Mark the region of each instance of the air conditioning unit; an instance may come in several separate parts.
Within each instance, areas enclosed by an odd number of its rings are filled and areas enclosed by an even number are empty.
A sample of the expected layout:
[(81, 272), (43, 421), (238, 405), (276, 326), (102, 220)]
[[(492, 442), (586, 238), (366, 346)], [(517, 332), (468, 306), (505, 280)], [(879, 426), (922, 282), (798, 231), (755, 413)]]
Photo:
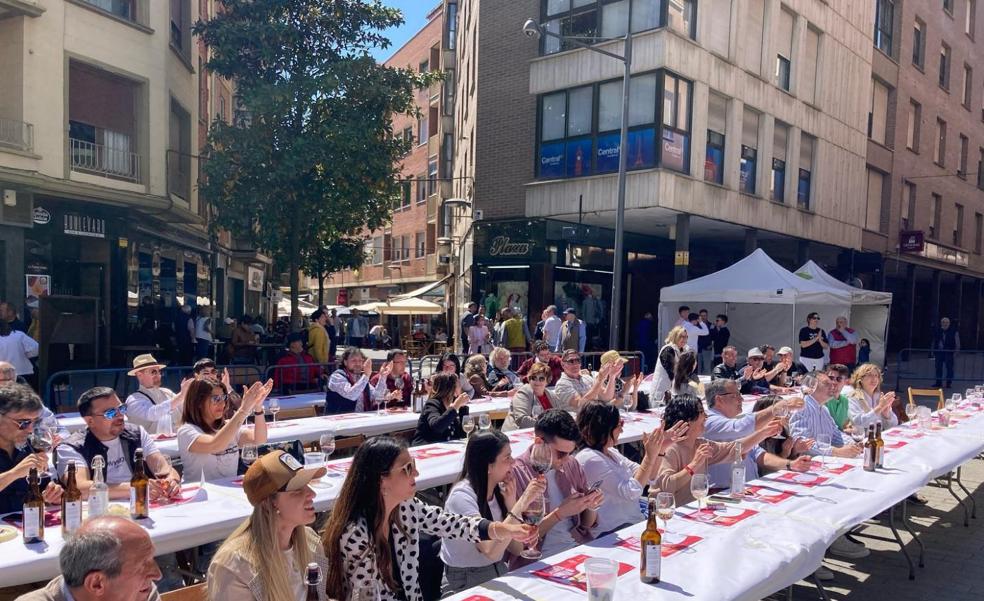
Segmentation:
[(451, 256), (447, 254), (440, 254), (438, 257), (438, 262), (441, 264), (445, 265), (450, 264), (451, 260)]

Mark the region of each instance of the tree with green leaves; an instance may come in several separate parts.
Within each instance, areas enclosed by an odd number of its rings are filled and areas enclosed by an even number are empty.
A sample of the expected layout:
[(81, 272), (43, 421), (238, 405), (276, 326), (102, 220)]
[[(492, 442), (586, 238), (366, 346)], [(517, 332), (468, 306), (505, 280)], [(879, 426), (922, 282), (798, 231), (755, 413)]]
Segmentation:
[(402, 23), (401, 13), (374, 0), (226, 0), (212, 19), (195, 23), (194, 31), (210, 49), (206, 68), (236, 83), (239, 109), (232, 125), (217, 121), (210, 130), (199, 184), (201, 196), (216, 207), (212, 228), (224, 228), (287, 267), (291, 291), (291, 316), (295, 329), (301, 321), (298, 306), (299, 272), (305, 264), (305, 256), (349, 248), (340, 242), (387, 223), (394, 200), (401, 192), (397, 169), (400, 158), (409, 150), (409, 142), (394, 134), (391, 124), (393, 115), (416, 112), (415, 91), (431, 84), (439, 76), (379, 65), (368, 53), (372, 48), (390, 45), (381, 30)]
[(340, 237), (336, 235), (327, 235), (324, 239), (316, 241), (316, 243), (302, 251), (302, 272), (318, 281), (318, 306), (324, 306), (324, 283), (328, 276), (344, 269), (357, 269), (364, 263), (365, 257), (364, 239), (352, 237)]

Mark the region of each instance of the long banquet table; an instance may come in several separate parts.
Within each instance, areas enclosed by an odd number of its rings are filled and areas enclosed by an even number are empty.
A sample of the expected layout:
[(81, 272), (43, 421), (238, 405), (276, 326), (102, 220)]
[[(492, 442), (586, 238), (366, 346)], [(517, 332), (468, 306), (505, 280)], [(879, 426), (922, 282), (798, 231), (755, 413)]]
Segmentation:
[[(886, 431), (886, 467), (875, 473), (863, 472), (859, 460), (833, 459), (806, 475), (778, 472), (748, 483), (761, 489), (762, 498), (748, 498), (739, 505), (728, 504), (719, 518), (732, 525), (712, 524), (681, 518), (695, 507), (679, 507), (677, 517), (670, 522), (670, 544), (682, 535), (701, 537), (698, 543), (678, 549), (663, 561), (664, 582), (656, 586), (642, 585), (637, 577), (638, 553), (630, 547), (644, 525), (638, 524), (457, 595), (452, 599), (476, 601), (540, 598), (581, 600), (584, 591), (535, 576), (531, 572), (581, 555), (613, 557), (630, 570), (618, 579), (618, 596), (625, 598), (638, 592), (648, 599), (759, 599), (808, 576), (819, 566), (825, 550), (835, 538), (855, 525), (897, 504), (931, 480), (976, 457), (984, 448), (984, 411), (964, 402), (952, 427), (921, 432), (908, 424)], [(185, 498), (177, 504), (152, 508), (151, 519), (140, 522), (148, 528), (159, 555), (223, 539), (251, 512), (239, 479), (204, 483), (184, 482)], [(60, 527), (46, 529), (46, 543), (25, 546), (20, 537), (0, 544), (0, 587), (44, 580), (58, 574), (58, 553), (62, 543)], [(448, 484), (458, 480), (463, 460), (464, 440), (411, 448), (420, 474), (417, 480), (418, 490)], [(315, 489), (317, 510), (324, 511), (333, 505), (351, 459), (328, 461), (329, 474)], [(627, 418), (620, 442), (633, 442), (659, 424), (658, 416), (632, 412)], [(514, 456), (523, 453), (533, 439), (532, 429), (509, 432)], [(715, 578), (696, 578), (708, 564), (716, 566)], [(780, 497), (778, 503), (767, 502), (769, 494)], [(669, 544), (663, 554), (675, 550)]]

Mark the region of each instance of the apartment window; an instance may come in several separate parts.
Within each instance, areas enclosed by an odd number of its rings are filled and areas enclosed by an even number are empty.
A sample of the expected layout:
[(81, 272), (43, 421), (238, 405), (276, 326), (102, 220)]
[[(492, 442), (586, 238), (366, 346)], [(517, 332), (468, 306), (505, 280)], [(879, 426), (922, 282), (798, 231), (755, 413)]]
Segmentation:
[(880, 172), (872, 169), (868, 169), (868, 181), (865, 220), (864, 228), (868, 230), (873, 231), (881, 231), (881, 218), (885, 176)]
[(901, 226), (903, 230), (908, 230), (912, 229), (914, 225), (912, 219), (915, 212), (916, 194), (916, 188), (915, 184), (909, 182), (905, 182), (904, 187), (904, 195), (901, 210)]
[(912, 63), (921, 69), (924, 68), (925, 60), (925, 23), (917, 18), (914, 22), (914, 29), (913, 46)]
[(453, 134), (447, 132), (444, 136), (444, 142), (441, 149), (443, 161), (442, 170), (443, 177), (450, 178), (453, 174), (454, 138)]
[(741, 65), (746, 69), (760, 75), (766, 75), (761, 73), (761, 59), (764, 37), (764, 18), (765, 4), (764, 0), (743, 0), (741, 4), (740, 19), (740, 27), (742, 39), (738, 47), (741, 57)]
[(938, 235), (938, 230), (937, 230), (940, 219), (940, 215), (942, 200), (941, 195), (933, 193), (931, 198), (930, 219), (928, 230), (928, 237), (932, 239), (937, 239)]
[(973, 73), (972, 69), (968, 64), (964, 64), (963, 75), (963, 106), (970, 111), (972, 95), (972, 87)]
[(192, 24), (192, 20), (190, 0), (170, 0), (170, 19), (169, 28), (170, 34), (169, 38), (171, 47), (190, 63), (191, 51), (191, 43), (190, 32)]
[(428, 114), (424, 113), (418, 118), (417, 137), (418, 145), (426, 144), (429, 137), (429, 131)]
[(980, 213), (975, 213), (975, 241), (974, 252), (977, 254), (982, 254), (982, 235), (984, 235), (984, 216)]
[(958, 203), (955, 206), (955, 217), (954, 228), (952, 234), (952, 242), (954, 246), (961, 247), (962, 245), (962, 236), (963, 224), (964, 206)]
[(403, 128), (402, 135), (402, 140), (406, 143), (408, 148), (412, 146), (413, 138), (413, 127), (409, 126)]
[(807, 134), (801, 134), (800, 159), (797, 186), (797, 202), (799, 207), (806, 210), (811, 210), (812, 188), (812, 172), (813, 168), (816, 143), (816, 138)]
[(962, 178), (966, 179), (967, 175), (967, 170), (969, 147), (969, 140), (967, 136), (960, 134), (960, 157), (957, 175)]
[(456, 85), (454, 69), (447, 69), (445, 73), (445, 79), (443, 83), (443, 90), (444, 94), (442, 103), (443, 107), (443, 112), (445, 116), (452, 116), (454, 113), (455, 89)]
[(908, 115), (907, 134), (907, 148), (917, 153), (919, 152), (919, 143), (921, 119), (921, 105), (914, 100), (910, 99)]
[(778, 41), (778, 52), (776, 62), (776, 70), (775, 77), (776, 85), (787, 91), (790, 89), (790, 79), (792, 48), (792, 37), (794, 20), (794, 16), (789, 12), (781, 9), (780, 13)]
[(664, 4), (667, 6), (667, 22), (668, 26), (678, 31), (691, 38), (695, 37), (696, 18), (695, 4), (694, 0), (670, 0)]
[(454, 50), (456, 46), (457, 29), (458, 25), (457, 21), (458, 11), (458, 4), (455, 2), (448, 2), (446, 9), (445, 25), (446, 29), (446, 47), (450, 50)]
[(383, 237), (378, 236), (366, 241), (366, 247), (365, 252), (367, 259), (371, 265), (381, 265), (383, 262)]
[[(667, 26), (677, 30), (691, 38), (695, 37), (696, 17), (696, 0), (545, 0), (542, 20), (546, 30), (560, 35), (604, 39), (624, 36), (630, 26), (633, 33)], [(541, 49), (543, 54), (550, 54), (574, 48), (574, 44), (548, 36), (543, 36)]]
[(419, 204), (425, 202), (427, 198), (427, 179), (426, 174), (421, 174), (416, 177), (416, 200)]
[(429, 60), (424, 60), (419, 63), (418, 67), (418, 71), (421, 73), (426, 73), (430, 70), (429, 68), (429, 64), (430, 66)]
[(685, 173), (689, 172), (690, 112), (691, 82), (666, 72), (663, 82), (663, 97), (661, 142), (660, 151), (660, 166)]
[(954, 4), (954, 0), (943, 0), (943, 10), (950, 14), (952, 16)]
[(744, 193), (754, 195), (756, 191), (757, 155), (759, 120), (759, 114), (746, 108), (743, 115), (742, 130), (742, 140), (740, 161), (739, 190)]
[(965, 33), (973, 39), (975, 32), (976, 8), (976, 0), (966, 0), (965, 25)]
[(882, 145), (887, 145), (887, 138), (886, 140), (889, 93), (889, 88), (881, 82), (877, 80), (872, 80), (872, 93), (868, 124), (868, 137)]
[(170, 104), (169, 123), (169, 143), (166, 162), (167, 174), (168, 192), (190, 202), (191, 176), (191, 122), (190, 115), (176, 102), (172, 99)]
[(939, 118), (937, 118), (937, 132), (934, 150), (934, 161), (941, 167), (945, 165), (946, 130), (947, 126), (946, 122)]
[(818, 66), (818, 60), (820, 49), (820, 32), (812, 27), (808, 27), (804, 44), (802, 65), (799, 71), (800, 75), (798, 76), (800, 93), (803, 100), (809, 103), (816, 103), (816, 97)]
[(438, 161), (436, 157), (429, 159), (428, 166), (427, 189), (428, 196), (437, 193), (438, 175)]
[(778, 122), (775, 123), (772, 159), (772, 174), (770, 191), (772, 200), (782, 203), (786, 200), (784, 194), (786, 171), (786, 154), (788, 141), (789, 127), (785, 124)]
[(102, 9), (114, 15), (130, 21), (137, 22), (137, 17), (136, 4), (135, 0), (82, 0), (87, 3)]
[[(545, 5), (545, 13), (544, 25), (547, 30), (560, 35), (587, 38), (598, 38), (599, 2), (591, 0), (546, 0)], [(542, 53), (550, 54), (575, 47), (568, 42), (549, 36), (542, 36)]]
[(410, 207), (412, 203), (412, 181), (408, 179), (401, 184), (401, 193), (400, 198), (395, 209), (400, 209)]
[(939, 86), (945, 89), (949, 89), (950, 49), (945, 43), (941, 45), (939, 64)]
[(879, 49), (890, 56), (892, 55), (892, 47), (895, 0), (877, 0), (874, 37), (875, 47)]
[(977, 187), (984, 190), (984, 148), (979, 148), (979, 158), (977, 166)]
[(426, 252), (426, 236), (424, 232), (419, 232), (415, 234), (414, 246), (415, 248), (415, 258), (421, 258), (425, 256)]
[[(729, 49), (731, 34), (731, 16), (733, 10), (739, 10), (731, 0), (725, 0), (713, 3), (714, 14), (714, 18), (705, 20), (706, 26), (702, 31), (702, 45), (709, 50), (723, 57), (727, 58), (729, 54)], [(741, 2), (741, 10), (745, 9), (745, 3)]]
[(401, 245), (400, 259), (398, 260), (405, 261), (409, 261), (411, 257), (411, 235), (402, 235), (400, 238), (400, 247)]
[(704, 180), (719, 184), (723, 183), (724, 156), (726, 121), (727, 99), (712, 92), (709, 96), (708, 107), (708, 124), (706, 153), (704, 171)]

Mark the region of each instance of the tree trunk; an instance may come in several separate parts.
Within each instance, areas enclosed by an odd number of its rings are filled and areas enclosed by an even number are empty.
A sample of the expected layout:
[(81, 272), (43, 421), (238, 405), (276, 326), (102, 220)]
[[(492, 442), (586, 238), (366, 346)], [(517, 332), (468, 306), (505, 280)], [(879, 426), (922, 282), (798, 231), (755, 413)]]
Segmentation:
[(323, 306), (325, 305), (324, 298), (324, 281), (327, 276), (323, 271), (319, 271), (318, 276), (318, 303), (319, 307)]

